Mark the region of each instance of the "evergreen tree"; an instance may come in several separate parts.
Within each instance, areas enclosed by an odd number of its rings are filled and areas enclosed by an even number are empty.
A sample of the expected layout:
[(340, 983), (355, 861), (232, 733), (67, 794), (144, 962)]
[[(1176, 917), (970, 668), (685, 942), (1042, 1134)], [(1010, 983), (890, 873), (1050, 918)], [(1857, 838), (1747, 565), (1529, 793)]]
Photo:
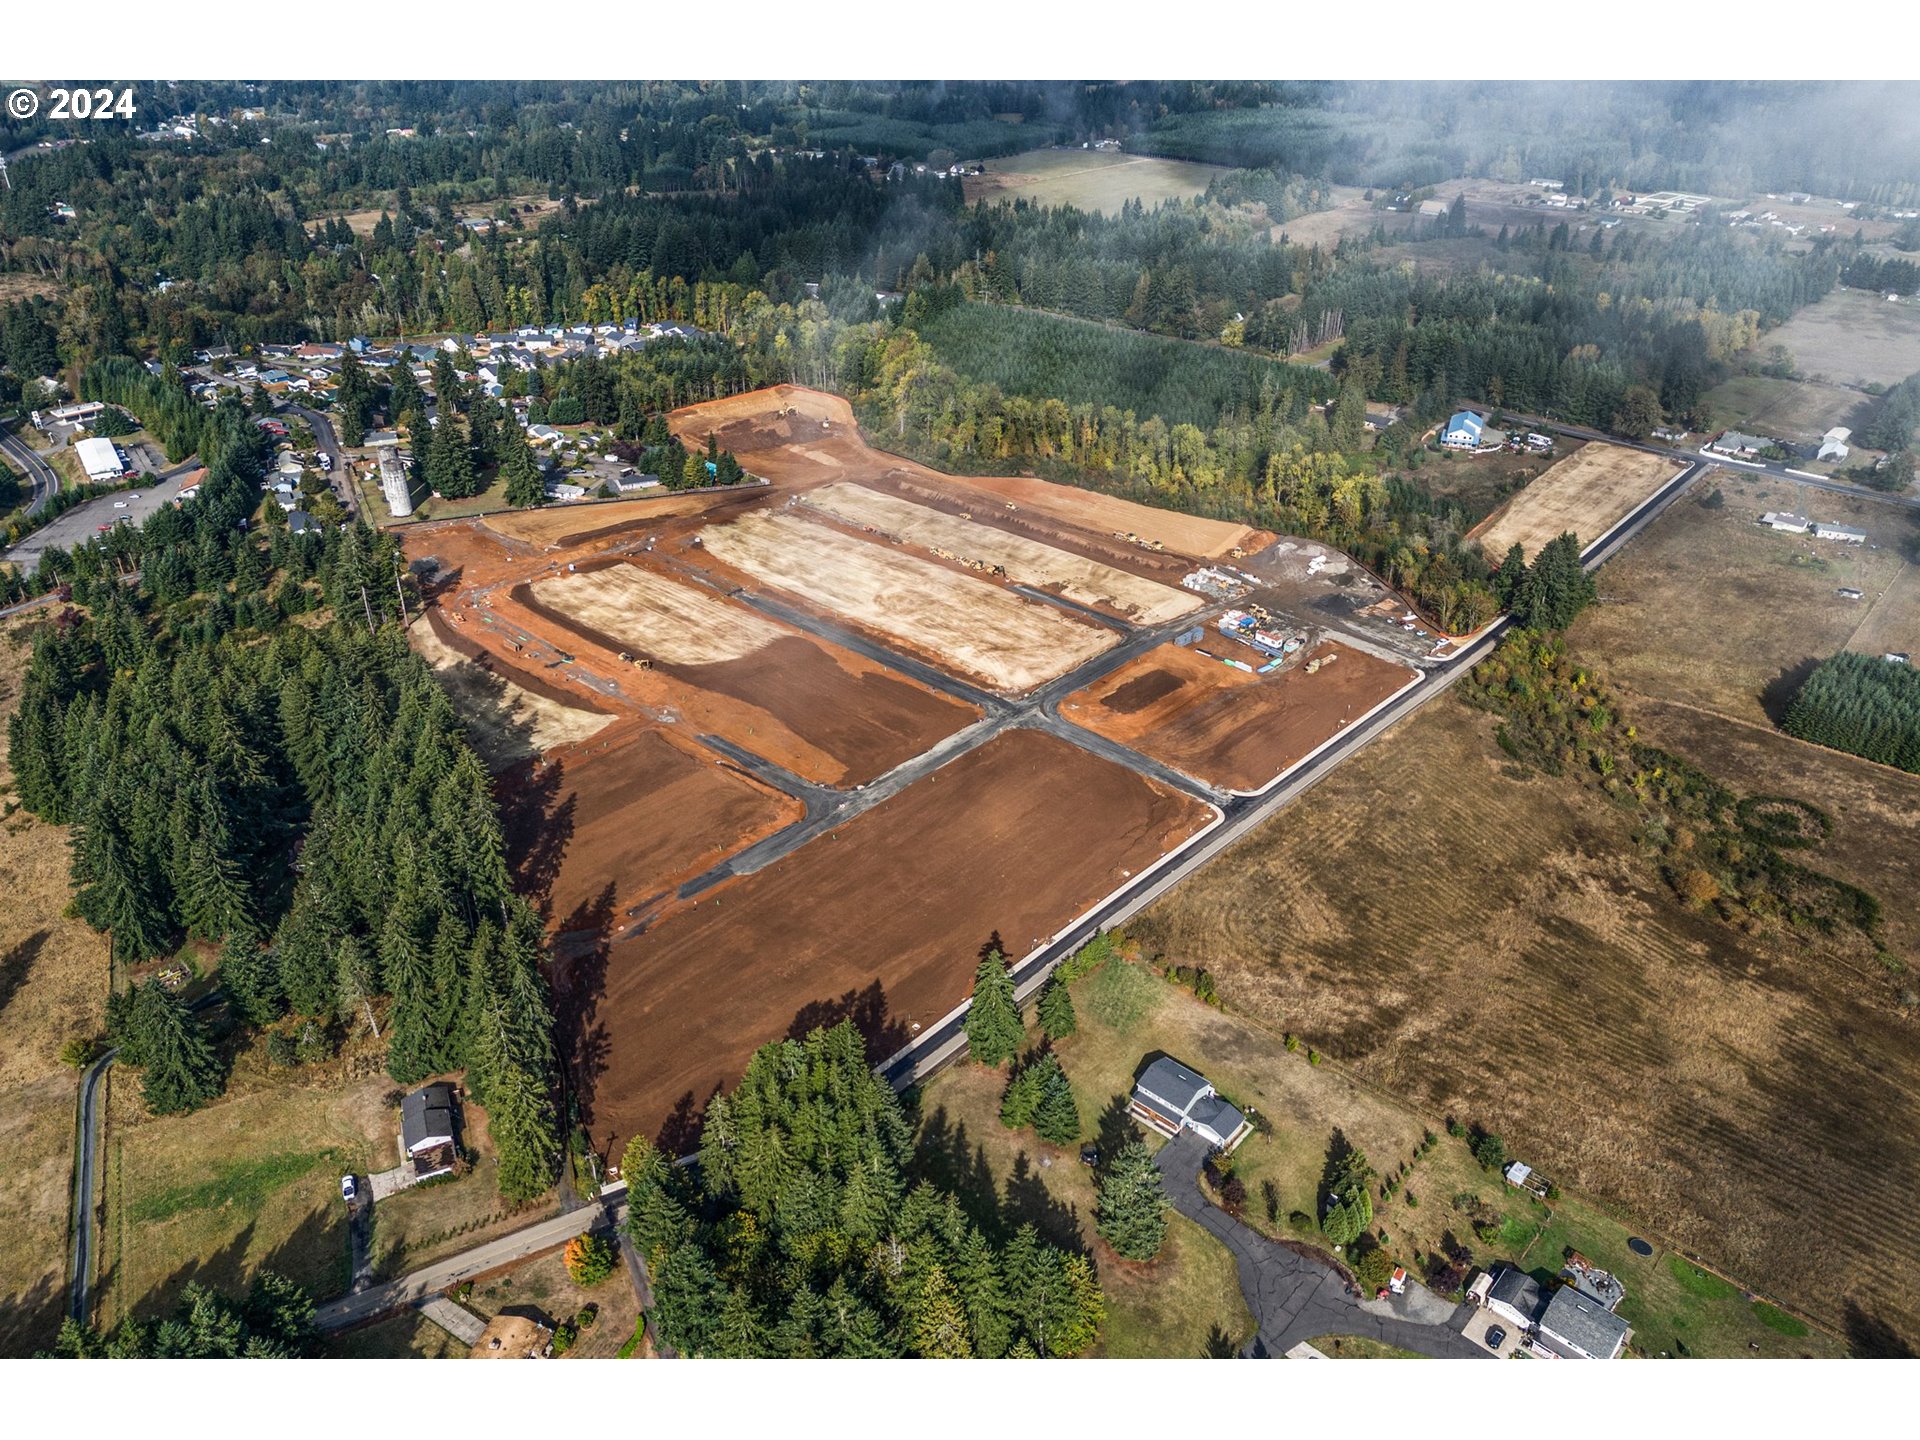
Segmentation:
[(1166, 1204), (1159, 1171), (1143, 1142), (1133, 1138), (1109, 1163), (1099, 1182), (1096, 1216), (1099, 1233), (1122, 1258), (1143, 1261), (1156, 1257), (1164, 1241), (1166, 1226)]
[(912, 1342), (913, 1352), (923, 1358), (942, 1359), (971, 1358), (973, 1354), (966, 1312), (954, 1287), (940, 1266), (936, 1264), (928, 1271), (916, 1310)]
[(1070, 1084), (1057, 1062), (1034, 1113), (1033, 1122), (1036, 1133), (1050, 1144), (1064, 1146), (1076, 1143), (1080, 1139), (1081, 1121)]
[(1017, 1054), (1024, 1037), (1011, 972), (1000, 952), (996, 948), (983, 956), (976, 973), (972, 1001), (963, 1024), (971, 1057), (979, 1063), (997, 1067)]
[(1036, 1017), (1043, 1032), (1049, 1039), (1058, 1041), (1076, 1032), (1077, 1019), (1068, 986), (1055, 974), (1042, 988), (1036, 1006)]
[(218, 1057), (200, 1024), (181, 999), (154, 979), (136, 989), (129, 1025), (138, 1042), (136, 1049), (142, 1069), (142, 1096), (152, 1114), (179, 1113), (197, 1108), (220, 1093), (222, 1079)]

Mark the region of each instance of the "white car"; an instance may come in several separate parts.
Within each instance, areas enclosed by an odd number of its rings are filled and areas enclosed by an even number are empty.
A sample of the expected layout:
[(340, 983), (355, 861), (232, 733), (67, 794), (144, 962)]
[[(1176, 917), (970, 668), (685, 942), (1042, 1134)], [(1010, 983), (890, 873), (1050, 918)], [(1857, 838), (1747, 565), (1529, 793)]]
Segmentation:
[(113, 508), (120, 510), (128, 508), (128, 502), (123, 500), (113, 502)]
[(350, 1206), (357, 1200), (357, 1186), (355, 1178), (351, 1173), (341, 1177), (341, 1193), (344, 1201)]

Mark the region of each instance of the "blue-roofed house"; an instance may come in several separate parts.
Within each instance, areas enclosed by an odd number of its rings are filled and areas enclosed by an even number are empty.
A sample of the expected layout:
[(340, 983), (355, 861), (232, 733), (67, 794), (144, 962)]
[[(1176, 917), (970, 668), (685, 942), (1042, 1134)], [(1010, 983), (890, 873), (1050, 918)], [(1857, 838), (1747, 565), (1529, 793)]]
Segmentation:
[(1472, 449), (1480, 445), (1486, 422), (1486, 418), (1469, 411), (1454, 413), (1447, 423), (1441, 435), (1441, 443), (1445, 448)]
[(1134, 1118), (1169, 1137), (1190, 1129), (1216, 1148), (1230, 1152), (1251, 1133), (1252, 1125), (1236, 1108), (1221, 1098), (1205, 1078), (1170, 1057), (1162, 1056), (1146, 1067), (1136, 1079), (1129, 1107)]

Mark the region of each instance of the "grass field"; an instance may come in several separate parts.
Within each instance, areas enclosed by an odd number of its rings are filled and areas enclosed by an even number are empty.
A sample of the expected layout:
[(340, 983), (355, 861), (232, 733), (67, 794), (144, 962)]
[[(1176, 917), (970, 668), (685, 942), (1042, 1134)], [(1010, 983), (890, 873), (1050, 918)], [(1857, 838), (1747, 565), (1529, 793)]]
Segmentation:
[(1817, 303), (1799, 310), (1786, 324), (1762, 336), (1762, 349), (1783, 344), (1792, 355), (1797, 371), (1806, 378), (1846, 385), (1874, 382), (1892, 386), (1920, 369), (1920, 304), (1913, 297), (1890, 303), (1881, 295), (1852, 289), (1837, 289)]
[(1870, 415), (1875, 402), (1866, 395), (1831, 384), (1809, 381), (1785, 380), (1759, 375), (1734, 376), (1709, 392), (1705, 398), (1717, 428), (1734, 428), (1750, 434), (1802, 443), (1817, 443), (1828, 429), (1838, 425), (1857, 430)]
[(415, 1310), (406, 1310), (372, 1324), (329, 1336), (314, 1352), (319, 1359), (374, 1359), (431, 1358), (466, 1359), (469, 1348)]
[(1491, 559), (1499, 561), (1513, 544), (1520, 543), (1530, 561), (1546, 543), (1569, 530), (1577, 535), (1583, 547), (1599, 538), (1679, 472), (1679, 462), (1618, 446), (1590, 442), (1536, 478), (1471, 533)]
[(1229, 405), (1252, 411), (1264, 378), (1282, 386), (1301, 385), (1316, 399), (1330, 398), (1335, 388), (1330, 374), (1237, 350), (1162, 337), (1043, 312), (967, 301), (922, 322), (917, 330), (942, 360), (970, 381), (994, 383), (1008, 393), (1132, 411), (1141, 418), (1157, 414), (1168, 423), (1212, 427)]
[(1145, 156), (1077, 149), (1043, 149), (986, 161), (983, 175), (966, 177), (963, 184), (967, 202), (1020, 199), (1047, 206), (1067, 205), (1083, 210), (1116, 214), (1128, 200), (1138, 200), (1150, 209), (1165, 200), (1190, 198), (1203, 193), (1214, 177), (1226, 173), (1225, 167)]
[[(0, 873), (6, 877), (6, 905), (0, 920), (0, 1151), (7, 1159), (0, 1171), (0, 1355), (24, 1355), (48, 1343), (58, 1324), (64, 1297), (76, 1104), (75, 1073), (59, 1063), (59, 1050), (70, 1039), (94, 1036), (102, 1026), (107, 979), (105, 944), (82, 921), (64, 914), (69, 898), (67, 830), (41, 822), (18, 808), (4, 745), (0, 744)], [(41, 619), (0, 621), (0, 724), (14, 712), (29, 651), (29, 635)]]
[[(1149, 947), (1212, 972), (1225, 999), (1273, 1030), (1287, 1030), (1423, 1113), (1481, 1122), (1564, 1186), (1640, 1219), (1658, 1244), (1695, 1251), (1834, 1327), (1867, 1331), (1878, 1321), (1920, 1339), (1920, 1308), (1895, 1276), (1920, 1234), (1904, 1199), (1920, 1175), (1920, 1132), (1871, 1119), (1920, 1084), (1920, 1064), (1883, 974), (1868, 974), (1788, 935), (1744, 934), (1679, 904), (1636, 854), (1627, 819), (1597, 794), (1505, 765), (1485, 716), (1449, 703), (1422, 712), (1323, 781), (1312, 805), (1292, 808), (1150, 909), (1136, 926)], [(1226, 1067), (1203, 1050), (1196, 1062), (1209, 1072)]]
[(228, 1095), (204, 1109), (184, 1116), (150, 1117), (139, 1100), (137, 1075), (114, 1073), (107, 1131), (100, 1291), (102, 1320), (110, 1325), (129, 1312), (150, 1316), (169, 1310), (189, 1279), (237, 1294), (259, 1268), (275, 1269), (308, 1287), (317, 1299), (345, 1292), (350, 1276), (350, 1248), (338, 1180), (349, 1170), (360, 1174), (392, 1163), (395, 1116), (383, 1098), (393, 1085), (384, 1076), (343, 1084), (330, 1065), (303, 1084), (289, 1077), (259, 1075), (243, 1060)]
[[(1920, 650), (1920, 586), (1903, 554), (1914, 528), (1908, 512), (1890, 505), (1811, 489), (1791, 482), (1722, 472), (1716, 483), (1722, 505), (1707, 504), (1716, 487), (1699, 482), (1597, 575), (1600, 602), (1581, 617), (1572, 633), (1576, 648), (1597, 658), (1611, 680), (1645, 694), (1714, 710), (1761, 725), (1777, 721), (1794, 689), (1816, 661), (1863, 639), (1876, 649)], [(1869, 543), (1858, 546), (1769, 529), (1756, 521), (1773, 509), (1843, 522), (1867, 530)], [(1865, 592), (1858, 602), (1839, 595), (1842, 587)]]

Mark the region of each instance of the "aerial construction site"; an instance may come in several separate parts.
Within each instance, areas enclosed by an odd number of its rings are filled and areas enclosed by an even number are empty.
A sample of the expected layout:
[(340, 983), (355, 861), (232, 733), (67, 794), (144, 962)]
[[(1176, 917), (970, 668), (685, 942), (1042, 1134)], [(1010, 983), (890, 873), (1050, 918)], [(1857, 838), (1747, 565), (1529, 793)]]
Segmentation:
[(851, 1014), (881, 1062), (966, 999), (980, 952), (991, 945), (1016, 961), (1212, 829), (1236, 798), (1255, 794), (1418, 678), (1436, 647), (1377, 581), (1325, 548), (1030, 478), (957, 478), (870, 448), (839, 398), (784, 386), (674, 412), (673, 433), (692, 446), (716, 436), (758, 482), (734, 489), (418, 525), (407, 530), (408, 555), (432, 597), (413, 640), (446, 680), (499, 775), (521, 880), (542, 899), (555, 940), (555, 977), (583, 1121), (597, 1146), (643, 1134), (682, 1144), (709, 1098), (764, 1041)]

